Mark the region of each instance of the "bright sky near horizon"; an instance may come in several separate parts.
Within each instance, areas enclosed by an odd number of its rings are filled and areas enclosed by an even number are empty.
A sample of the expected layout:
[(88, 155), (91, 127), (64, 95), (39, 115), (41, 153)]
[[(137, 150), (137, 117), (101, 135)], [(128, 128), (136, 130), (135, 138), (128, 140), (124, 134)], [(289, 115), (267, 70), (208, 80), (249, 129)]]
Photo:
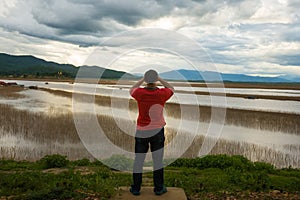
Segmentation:
[[(207, 52), (221, 73), (242, 73), (250, 75), (276, 76), (281, 75), (300, 76), (300, 13), (300, 0), (226, 0), (222, 1), (216, 0), (142, 0), (57, 0), (41, 1), (31, 0), (0, 0), (0, 52), (16, 55), (33, 55), (39, 58), (60, 63), (69, 63), (78, 66), (84, 64), (87, 57), (98, 47), (105, 53), (118, 55), (120, 49), (117, 43), (111, 46), (101, 47), (101, 42), (125, 31), (130, 31), (143, 28), (160, 28), (170, 30), (183, 35), (197, 42)], [(133, 63), (137, 66), (141, 66), (149, 64), (156, 64), (164, 66), (172, 66), (177, 69), (184, 68), (184, 64), (168, 52), (160, 51), (147, 51), (139, 50), (122, 57), (113, 67), (118, 70), (128, 71)], [(131, 38), (122, 42), (130, 42)]]

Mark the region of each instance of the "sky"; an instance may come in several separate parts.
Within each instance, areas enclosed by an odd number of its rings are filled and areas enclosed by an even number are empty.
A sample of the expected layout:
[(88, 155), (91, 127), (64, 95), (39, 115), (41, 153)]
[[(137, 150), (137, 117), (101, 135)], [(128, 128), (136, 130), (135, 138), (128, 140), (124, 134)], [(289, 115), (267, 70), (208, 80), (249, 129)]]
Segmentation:
[[(209, 58), (217, 71), (224, 73), (241, 73), (249, 75), (269, 76), (271, 77), (283, 75), (300, 77), (300, 13), (300, 0), (187, 0), (183, 1), (177, 0), (83, 0), (0, 0), (0, 52), (16, 55), (32, 55), (50, 61), (73, 64), (77, 66), (84, 65), (95, 52), (108, 63), (110, 59), (117, 57), (108, 67), (119, 70), (139, 73), (145, 66), (154, 65), (161, 66), (163, 71), (190, 67), (189, 58), (197, 58), (192, 62), (207, 63)], [(139, 47), (155, 46), (157, 48), (142, 48), (138, 49), (132, 46), (124, 52), (123, 45), (132, 44), (139, 41)], [(189, 47), (191, 41), (203, 50)], [(181, 54), (187, 55), (187, 60), (182, 59)], [(200, 69), (211, 70), (208, 66)], [(163, 48), (158, 48), (160, 44)]]

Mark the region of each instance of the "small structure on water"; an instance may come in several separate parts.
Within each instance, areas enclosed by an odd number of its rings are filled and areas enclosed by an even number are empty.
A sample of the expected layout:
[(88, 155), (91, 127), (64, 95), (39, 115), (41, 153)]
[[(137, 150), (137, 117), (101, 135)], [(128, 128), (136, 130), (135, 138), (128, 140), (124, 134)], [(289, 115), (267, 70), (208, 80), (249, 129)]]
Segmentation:
[(0, 81), (0, 85), (3, 86), (17, 86), (19, 85), (15, 82), (8, 82)]
[(32, 89), (38, 89), (38, 86), (30, 86), (27, 88)]
[(19, 85), (15, 82), (7, 82), (6, 84), (9, 86), (17, 86)]

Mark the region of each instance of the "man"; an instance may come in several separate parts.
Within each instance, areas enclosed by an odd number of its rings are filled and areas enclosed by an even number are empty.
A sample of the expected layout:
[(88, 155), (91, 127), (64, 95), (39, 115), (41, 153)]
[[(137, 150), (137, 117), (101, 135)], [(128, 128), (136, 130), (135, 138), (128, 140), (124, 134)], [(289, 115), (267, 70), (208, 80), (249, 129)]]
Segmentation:
[[(130, 91), (131, 96), (137, 101), (138, 105), (139, 113), (137, 121), (137, 125), (135, 139), (135, 160), (133, 170), (133, 184), (130, 189), (130, 192), (135, 195), (139, 195), (141, 187), (142, 181), (143, 164), (150, 144), (150, 148), (152, 153), (153, 165), (154, 163), (153, 169), (154, 191), (156, 195), (160, 195), (168, 191), (167, 190), (164, 185), (164, 176), (163, 161), (164, 143), (165, 139), (164, 134), (164, 127), (166, 123), (163, 116), (163, 109), (166, 102), (174, 93), (174, 88), (167, 82), (158, 76), (157, 72), (153, 70), (150, 70), (145, 73), (143, 78), (133, 85)], [(155, 85), (158, 80), (165, 88), (159, 88)], [(146, 87), (142, 88), (140, 86), (145, 82), (147, 83)]]

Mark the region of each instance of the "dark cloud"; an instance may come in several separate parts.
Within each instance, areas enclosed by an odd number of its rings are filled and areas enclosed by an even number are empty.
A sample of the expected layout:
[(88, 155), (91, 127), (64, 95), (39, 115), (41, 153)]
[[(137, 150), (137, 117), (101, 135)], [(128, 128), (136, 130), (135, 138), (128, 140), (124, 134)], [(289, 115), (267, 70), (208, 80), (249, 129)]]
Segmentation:
[(136, 26), (142, 19), (154, 19), (166, 15), (171, 12), (174, 6), (175, 5), (167, 7), (165, 5), (153, 0), (141, 1), (137, 0), (129, 1), (121, 1), (117, 0), (105, 1), (104, 0), (98, 1), (83, 1), (79, 0), (73, 1), (61, 0), (63, 1), (39, 1), (33, 9), (32, 7), (32, 13), (37, 22), (40, 24), (60, 30), (60, 33), (68, 34), (87, 33), (92, 32), (106, 33), (116, 29), (115, 31), (120, 31), (120, 28), (116, 27), (113, 23), (107, 25), (106, 21), (113, 21), (122, 25), (129, 26)]
[(284, 54), (276, 56), (273, 56), (274, 61), (272, 62), (276, 63), (281, 64), (279, 65), (290, 66), (300, 66), (300, 55), (299, 53), (295, 53), (293, 54)]
[[(124, 31), (135, 30), (143, 26), (162, 20), (170, 18), (176, 30), (193, 38), (209, 53), (214, 61), (221, 64), (241, 66), (256, 62), (295, 66), (300, 66), (299, 60), (299, 54), (293, 53), (286, 44), (292, 43), (295, 51), (299, 51), (300, 33), (300, 16), (298, 12), (300, 5), (299, 0), (290, 0), (286, 2), (269, 2), (270, 5), (263, 4), (260, 0), (184, 0), (123, 0), (48, 0), (44, 1), (30, 0), (25, 1), (19, 0), (12, 1), (11, 5), (7, 7), (0, 0), (0, 30), (13, 33), (29, 36), (28, 39), (34, 43), (35, 39), (56, 41), (74, 44), (84, 47), (97, 46), (106, 39)], [(161, 41), (167, 46), (189, 51), (191, 56), (195, 58), (202, 54), (175, 38), (170, 37), (168, 41)], [(140, 35), (133, 34), (128, 37), (119, 38), (107, 44), (108, 47), (117, 47), (134, 43)], [(143, 36), (146, 42), (157, 42), (152, 32)], [(282, 51), (278, 48), (284, 43)]]
[(300, 42), (300, 29), (299, 27), (297, 28), (293, 28), (293, 30), (288, 30), (284, 33), (281, 34), (282, 39), (289, 42)]
[(293, 23), (263, 23), (249, 24), (251, 23), (245, 24), (233, 25), (228, 28), (231, 29), (237, 29), (242, 33), (249, 33), (253, 35), (255, 35), (256, 33), (257, 38), (261, 38), (260, 43), (261, 41), (261, 44), (273, 42), (275, 41), (280, 42), (300, 42), (300, 19), (298, 23), (298, 21)]
[(238, 65), (245, 64), (245, 60), (243, 58), (239, 57), (231, 56), (227, 56), (223, 54), (218, 53), (215, 53), (211, 54), (212, 61), (215, 63), (221, 64)]
[[(101, 38), (114, 35), (114, 34), (134, 28), (143, 20), (148, 19), (155, 19), (169, 14), (179, 3), (168, 1), (160, 1), (150, 0), (142, 1), (138, 0), (126, 1), (112, 0), (108, 1), (102, 0), (87, 1), (79, 0), (58, 0), (40, 1), (30, 0), (26, 2), (21, 1), (13, 7), (9, 9), (9, 12), (5, 18), (0, 15), (0, 27), (10, 31), (16, 31), (23, 34), (35, 37), (52, 40), (63, 41), (86, 46), (98, 44), (93, 37)], [(90, 35), (91, 41), (85, 40)], [(80, 40), (80, 36), (86, 38)]]
[[(165, 16), (182, 17), (187, 16), (196, 18), (200, 18), (211, 13), (215, 13), (226, 4), (231, 7), (240, 6), (245, 1), (203, 1), (193, 1), (189, 0), (185, 1), (175, 0), (134, 0), (128, 1), (112, 0), (108, 1), (104, 0), (55, 0), (41, 1), (29, 0), (26, 2), (21, 2), (17, 3), (15, 8), (10, 10), (9, 18), (0, 22), (0, 26), (11, 31), (16, 31), (30, 36), (53, 40), (69, 42), (86, 46), (92, 45), (96, 45), (94, 37), (101, 37), (110, 36), (123, 31), (129, 30), (138, 26), (144, 19), (153, 20)], [(80, 35), (86, 38), (87, 34), (91, 37), (91, 41), (80, 39)]]

